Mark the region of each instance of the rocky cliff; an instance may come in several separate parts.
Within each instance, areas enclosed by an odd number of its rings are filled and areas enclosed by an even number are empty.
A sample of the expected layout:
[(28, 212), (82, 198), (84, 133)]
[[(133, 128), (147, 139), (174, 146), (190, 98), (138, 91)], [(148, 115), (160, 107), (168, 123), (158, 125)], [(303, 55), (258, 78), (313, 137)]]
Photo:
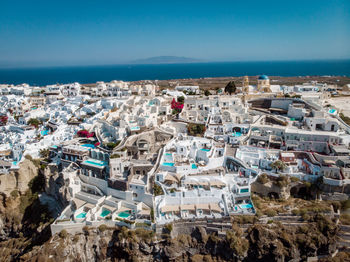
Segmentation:
[(28, 185), (31, 180), (38, 174), (38, 169), (32, 161), (26, 159), (18, 165), (20, 167), (18, 171), (13, 171), (8, 174), (0, 174), (0, 192), (4, 194), (8, 197), (12, 194), (10, 193), (16, 194), (15, 191), (19, 192), (20, 193), (25, 193), (28, 189)]
[(265, 225), (258, 224), (250, 225), (245, 235), (239, 226), (233, 225), (232, 230), (227, 232), (226, 236), (220, 237), (214, 233), (208, 234), (202, 227), (195, 227), (190, 235), (181, 235), (172, 239), (168, 237), (157, 238), (153, 232), (140, 229), (131, 232), (125, 228), (108, 228), (104, 226), (97, 228), (85, 229), (82, 234), (71, 235), (64, 231), (53, 237), (43, 245), (35, 247), (29, 252), (20, 257), (22, 261), (40, 261), (248, 261), (304, 261), (309, 257), (320, 255), (328, 255), (335, 251), (335, 246), (337, 227), (331, 220), (323, 217), (315, 217), (315, 221), (303, 226), (287, 227), (277, 223)]

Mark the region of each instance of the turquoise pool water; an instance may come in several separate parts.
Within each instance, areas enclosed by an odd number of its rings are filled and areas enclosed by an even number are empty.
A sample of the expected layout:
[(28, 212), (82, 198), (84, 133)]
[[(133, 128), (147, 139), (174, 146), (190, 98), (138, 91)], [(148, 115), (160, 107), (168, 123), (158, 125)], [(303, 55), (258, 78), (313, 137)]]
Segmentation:
[(244, 188), (240, 190), (240, 193), (245, 193), (249, 192), (249, 189), (248, 188)]
[(131, 215), (129, 213), (125, 212), (122, 212), (118, 213), (118, 216), (122, 218), (127, 218)]
[(329, 113), (334, 114), (336, 111), (336, 109), (331, 109), (330, 108)]
[(169, 156), (173, 156), (172, 155), (171, 153), (165, 153), (165, 155)]
[(13, 161), (12, 164), (16, 166), (17, 165), (17, 161)]
[(40, 132), (42, 136), (48, 135), (49, 130), (44, 130)]
[(170, 167), (174, 166), (174, 163), (167, 162), (163, 162), (163, 164), (161, 165), (166, 166), (172, 166)]
[(81, 146), (90, 148), (94, 149), (96, 147), (92, 144), (82, 144)]
[(192, 163), (191, 167), (193, 168), (191, 169), (197, 169), (198, 168), (196, 164)]
[(104, 217), (110, 214), (111, 212), (110, 211), (105, 209), (105, 210), (102, 211), (100, 215), (102, 217)]
[(241, 132), (236, 132), (232, 134), (234, 135), (232, 136), (236, 137), (240, 137), (242, 135)]
[(140, 127), (136, 126), (137, 127), (131, 127), (130, 130), (135, 131), (136, 130), (140, 130)]
[(86, 160), (82, 163), (93, 164), (91, 165), (101, 166), (105, 166), (105, 163), (101, 161), (96, 160), (94, 161), (90, 160)]
[(201, 149), (202, 151), (209, 152), (211, 150), (209, 149)]
[(244, 209), (248, 209), (254, 207), (250, 204), (243, 204), (239, 205), (240, 207), (240, 208)]
[(85, 212), (83, 212), (79, 214), (75, 217), (78, 218), (85, 218), (87, 213)]

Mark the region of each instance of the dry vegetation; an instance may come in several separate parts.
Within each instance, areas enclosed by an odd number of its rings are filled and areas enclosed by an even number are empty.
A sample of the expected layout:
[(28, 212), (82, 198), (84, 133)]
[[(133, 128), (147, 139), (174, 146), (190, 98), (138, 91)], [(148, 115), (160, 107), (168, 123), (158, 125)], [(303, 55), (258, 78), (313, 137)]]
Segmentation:
[[(174, 88), (177, 85), (197, 85), (203, 90), (211, 90), (224, 89), (229, 81), (234, 81), (236, 84), (236, 86), (242, 86), (243, 76), (240, 77), (220, 77), (212, 78), (186, 79), (162, 80), (158, 80), (157, 83), (161, 90)], [(350, 83), (350, 78), (341, 76), (333, 77), (312, 76), (296, 77), (289, 77), (269, 76), (271, 84), (288, 85), (294, 85), (312, 81), (316, 81), (329, 84), (336, 84), (341, 87), (345, 85)], [(249, 76), (249, 83), (253, 85), (257, 84), (257, 76)], [(143, 81), (131, 82), (139, 85)]]
[(252, 198), (255, 207), (257, 211), (258, 216), (262, 215), (266, 215), (272, 217), (280, 213), (290, 213), (296, 215), (301, 215), (309, 213), (322, 213), (327, 212), (331, 210), (331, 205), (335, 205), (335, 203), (328, 201), (302, 200), (304, 199), (290, 197), (288, 200), (282, 199), (271, 199), (266, 197), (264, 198), (260, 197), (257, 195), (253, 195)]

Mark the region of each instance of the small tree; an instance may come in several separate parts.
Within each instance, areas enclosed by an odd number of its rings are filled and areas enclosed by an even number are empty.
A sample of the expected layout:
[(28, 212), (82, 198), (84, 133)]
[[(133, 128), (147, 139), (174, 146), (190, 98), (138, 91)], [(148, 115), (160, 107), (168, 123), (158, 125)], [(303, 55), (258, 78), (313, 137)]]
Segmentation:
[(8, 120), (8, 117), (4, 115), (2, 116), (0, 116), (0, 125), (6, 125)]
[(117, 145), (117, 144), (113, 142), (110, 142), (105, 145), (110, 149), (114, 149)]
[(61, 238), (65, 239), (68, 235), (67, 231), (64, 229), (60, 231), (59, 236)]
[(236, 86), (234, 82), (235, 81), (230, 81), (226, 86), (224, 90), (224, 92), (230, 94), (231, 96), (231, 94), (236, 92)]
[(276, 160), (276, 161), (270, 164), (270, 167), (276, 170), (277, 171), (284, 171), (282, 170), (286, 169), (287, 165), (282, 161), (280, 160)]
[(210, 91), (209, 90), (205, 90), (204, 94), (205, 96), (209, 96), (210, 95)]
[(40, 149), (40, 152), (39, 153), (41, 158), (48, 158), (49, 157), (49, 153), (50, 153), (49, 149)]
[(164, 228), (167, 232), (168, 233), (170, 234), (172, 232), (173, 228), (173, 227), (172, 223), (168, 223), (170, 224), (166, 224), (164, 227)]
[(181, 104), (184, 104), (184, 100), (185, 100), (184, 96), (181, 96), (177, 98), (177, 102)]
[(163, 195), (164, 193), (161, 187), (162, 186), (157, 185), (159, 184), (154, 183), (153, 188), (153, 190), (154, 196)]
[(38, 128), (41, 123), (41, 121), (35, 118), (30, 118), (27, 123), (29, 125), (31, 125), (35, 127), (36, 128)]

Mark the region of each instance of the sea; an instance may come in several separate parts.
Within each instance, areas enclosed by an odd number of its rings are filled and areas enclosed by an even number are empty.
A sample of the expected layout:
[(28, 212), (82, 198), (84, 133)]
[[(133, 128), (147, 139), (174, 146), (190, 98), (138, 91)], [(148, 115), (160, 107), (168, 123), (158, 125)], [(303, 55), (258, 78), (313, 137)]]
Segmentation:
[(26, 83), (31, 85), (42, 86), (52, 84), (62, 84), (75, 82), (84, 83), (94, 83), (98, 81), (103, 81), (120, 80), (127, 81), (150, 80), (161, 80), (197, 78), (220, 77), (242, 76), (246, 75), (253, 76), (264, 74), (271, 76), (350, 76), (350, 59), (348, 60), (328, 60), (298, 61), (230, 62), (193, 63), (179, 64), (132, 64), (96, 66), (78, 66), (56, 67), (16, 68), (6, 68), (0, 69), (0, 84), (19, 84)]

